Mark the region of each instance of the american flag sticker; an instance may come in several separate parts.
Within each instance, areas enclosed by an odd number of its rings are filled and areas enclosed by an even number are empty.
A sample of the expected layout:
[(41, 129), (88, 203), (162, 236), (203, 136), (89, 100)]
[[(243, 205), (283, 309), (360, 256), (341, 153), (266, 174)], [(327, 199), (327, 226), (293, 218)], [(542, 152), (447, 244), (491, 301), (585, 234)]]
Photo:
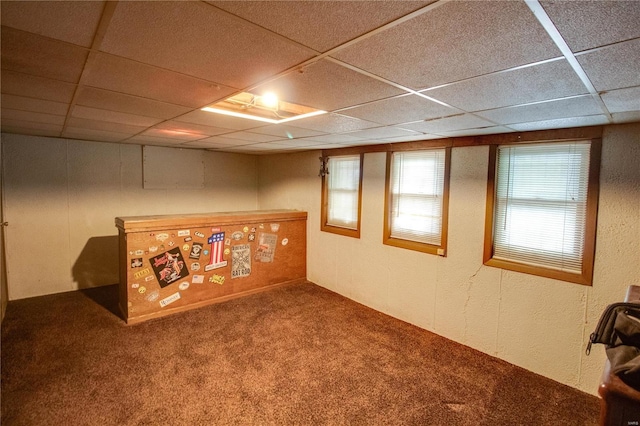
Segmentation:
[(210, 251), (210, 259), (209, 263), (205, 267), (205, 271), (209, 271), (215, 269), (227, 266), (227, 261), (223, 259), (224, 251), (224, 240), (225, 232), (218, 232), (212, 234), (207, 241), (211, 246)]

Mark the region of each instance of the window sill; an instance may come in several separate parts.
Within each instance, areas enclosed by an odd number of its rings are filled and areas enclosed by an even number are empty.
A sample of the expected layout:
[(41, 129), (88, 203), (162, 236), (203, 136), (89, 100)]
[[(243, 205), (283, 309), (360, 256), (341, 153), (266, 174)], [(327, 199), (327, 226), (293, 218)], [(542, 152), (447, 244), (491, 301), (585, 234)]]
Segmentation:
[(484, 265), (511, 271), (524, 273), (578, 284), (582, 285), (591, 286), (592, 284), (592, 273), (584, 271), (582, 274), (577, 274), (536, 266), (499, 259), (490, 258), (484, 262)]
[(360, 238), (360, 229), (351, 229), (324, 224), (321, 224), (321, 231), (340, 235), (355, 238)]
[(446, 247), (417, 242), (413, 241), (400, 239), (398, 238), (389, 237), (387, 238), (383, 238), (383, 244), (395, 247), (402, 248), (415, 251), (446, 257)]

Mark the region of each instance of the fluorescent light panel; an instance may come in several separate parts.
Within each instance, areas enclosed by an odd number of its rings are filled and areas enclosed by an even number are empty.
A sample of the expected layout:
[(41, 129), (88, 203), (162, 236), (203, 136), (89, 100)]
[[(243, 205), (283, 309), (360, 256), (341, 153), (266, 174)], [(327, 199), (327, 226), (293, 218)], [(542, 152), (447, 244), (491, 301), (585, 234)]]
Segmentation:
[(325, 111), (316, 109), (283, 101), (278, 101), (274, 94), (257, 95), (246, 92), (243, 92), (207, 107), (202, 108), (202, 111), (210, 112), (230, 116), (249, 119), (274, 124), (283, 123), (319, 115), (327, 113)]

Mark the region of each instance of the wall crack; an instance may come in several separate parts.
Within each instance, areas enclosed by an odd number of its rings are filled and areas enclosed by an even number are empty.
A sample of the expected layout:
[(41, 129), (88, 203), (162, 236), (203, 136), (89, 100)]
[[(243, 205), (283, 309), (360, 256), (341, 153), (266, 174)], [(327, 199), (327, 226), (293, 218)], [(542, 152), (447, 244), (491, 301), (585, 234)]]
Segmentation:
[(483, 265), (479, 265), (481, 266), (468, 278), (467, 283), (466, 294), (466, 298), (463, 309), (464, 326), (463, 335), (463, 340), (466, 342), (468, 327), (467, 311), (471, 297), (471, 291), (474, 279), (478, 274), (482, 268)]

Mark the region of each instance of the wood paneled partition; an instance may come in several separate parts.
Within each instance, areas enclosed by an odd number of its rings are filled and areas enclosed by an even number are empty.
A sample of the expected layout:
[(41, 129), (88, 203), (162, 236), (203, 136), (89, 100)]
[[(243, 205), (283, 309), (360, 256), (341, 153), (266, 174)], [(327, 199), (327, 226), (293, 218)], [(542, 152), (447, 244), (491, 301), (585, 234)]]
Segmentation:
[(284, 284), (306, 279), (306, 212), (286, 210), (157, 216), (118, 217), (115, 222), (119, 230), (120, 262), (120, 310), (127, 323), (133, 323), (253, 293)]

